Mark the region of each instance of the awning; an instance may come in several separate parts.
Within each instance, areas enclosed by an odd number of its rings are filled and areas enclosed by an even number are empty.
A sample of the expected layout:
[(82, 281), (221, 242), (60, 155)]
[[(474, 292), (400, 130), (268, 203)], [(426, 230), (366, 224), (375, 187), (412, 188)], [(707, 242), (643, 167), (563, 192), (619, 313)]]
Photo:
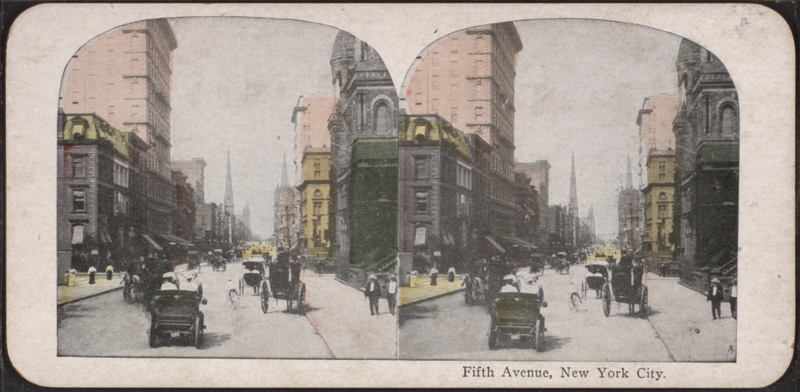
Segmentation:
[(163, 251), (164, 249), (149, 236), (145, 234), (143, 234), (142, 237), (144, 237), (155, 249), (159, 251)]
[(525, 247), (531, 248), (535, 248), (537, 247), (533, 244), (525, 241), (513, 236), (510, 236), (506, 237), (500, 237), (507, 241), (511, 242), (513, 244), (519, 245)]
[(506, 250), (501, 246), (492, 238), (488, 236), (485, 236), (486, 239), (501, 253), (506, 253)]
[[(172, 245), (193, 246), (192, 244), (185, 240), (181, 238), (171, 235), (167, 234), (159, 235), (159, 237), (160, 237), (168, 241), (169, 241), (170, 245)], [(174, 243), (176, 244), (171, 244)]]

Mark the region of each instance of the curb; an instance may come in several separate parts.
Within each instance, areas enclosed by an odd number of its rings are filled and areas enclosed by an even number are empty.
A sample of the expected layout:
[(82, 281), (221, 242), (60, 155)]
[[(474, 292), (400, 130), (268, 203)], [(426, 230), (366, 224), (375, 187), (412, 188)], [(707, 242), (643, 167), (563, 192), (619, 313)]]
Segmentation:
[(63, 302), (58, 303), (56, 307), (59, 307), (63, 305), (76, 302), (85, 299), (90, 298), (108, 293), (113, 291), (120, 290), (124, 287), (115, 287), (104, 291), (102, 291), (85, 296), (73, 299)]
[(418, 304), (426, 301), (436, 299), (445, 296), (464, 291), (466, 289), (464, 288), (459, 288), (459, 289), (452, 291), (446, 292), (423, 298), (403, 304), (399, 304), (399, 307), (406, 307)]

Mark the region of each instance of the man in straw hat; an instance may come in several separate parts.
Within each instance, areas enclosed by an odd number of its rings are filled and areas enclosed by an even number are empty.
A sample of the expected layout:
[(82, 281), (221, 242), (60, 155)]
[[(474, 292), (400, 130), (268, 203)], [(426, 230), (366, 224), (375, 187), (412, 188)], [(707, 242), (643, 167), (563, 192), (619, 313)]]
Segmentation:
[(712, 307), (712, 315), (714, 321), (718, 318), (721, 318), (721, 303), (724, 297), (719, 279), (717, 278), (713, 278), (710, 285), (707, 300), (711, 301)]

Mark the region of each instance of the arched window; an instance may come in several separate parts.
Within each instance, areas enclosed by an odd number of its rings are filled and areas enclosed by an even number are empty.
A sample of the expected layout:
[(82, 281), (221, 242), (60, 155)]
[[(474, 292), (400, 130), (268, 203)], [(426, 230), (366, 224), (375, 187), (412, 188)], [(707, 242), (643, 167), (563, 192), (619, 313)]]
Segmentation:
[(722, 134), (734, 134), (736, 131), (736, 114), (735, 110), (732, 105), (725, 105), (721, 111), (721, 128)]
[(667, 197), (666, 193), (664, 192), (660, 192), (658, 197), (659, 201), (665, 201)]
[(386, 101), (381, 101), (376, 104), (374, 109), (375, 117), (375, 128), (377, 133), (387, 133), (390, 128), (390, 111), (389, 106)]
[(316, 191), (315, 189), (314, 196), (315, 198), (319, 198), (322, 197), (322, 193), (318, 188)]

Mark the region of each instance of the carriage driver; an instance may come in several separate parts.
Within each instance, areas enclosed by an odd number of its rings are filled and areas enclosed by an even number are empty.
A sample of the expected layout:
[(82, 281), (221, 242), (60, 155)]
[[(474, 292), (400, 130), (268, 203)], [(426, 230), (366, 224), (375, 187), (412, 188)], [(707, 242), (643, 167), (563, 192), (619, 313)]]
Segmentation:
[(514, 292), (520, 292), (516, 276), (509, 274), (503, 278), (504, 285), (500, 291), (501, 293)]

